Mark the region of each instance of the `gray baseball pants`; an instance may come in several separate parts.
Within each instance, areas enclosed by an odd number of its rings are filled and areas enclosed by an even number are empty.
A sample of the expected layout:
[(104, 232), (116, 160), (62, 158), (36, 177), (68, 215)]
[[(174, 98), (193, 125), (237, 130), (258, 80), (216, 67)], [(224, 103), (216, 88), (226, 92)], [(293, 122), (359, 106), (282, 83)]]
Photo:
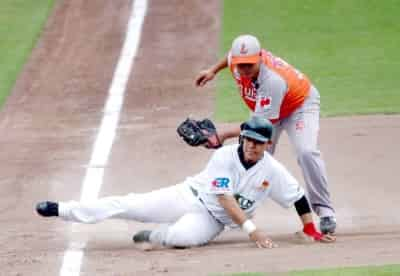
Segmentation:
[(312, 85), (309, 97), (305, 101), (297, 110), (288, 117), (278, 122), (275, 126), (274, 133), (272, 139), (273, 144), (269, 152), (273, 154), (282, 131), (286, 131), (296, 153), (297, 159), (303, 174), (306, 186), (307, 194), (313, 209), (316, 214), (321, 217), (331, 216), (335, 216), (328, 189), (327, 175), (325, 165), (318, 147), (319, 120), (320, 114), (320, 96), (318, 90)]

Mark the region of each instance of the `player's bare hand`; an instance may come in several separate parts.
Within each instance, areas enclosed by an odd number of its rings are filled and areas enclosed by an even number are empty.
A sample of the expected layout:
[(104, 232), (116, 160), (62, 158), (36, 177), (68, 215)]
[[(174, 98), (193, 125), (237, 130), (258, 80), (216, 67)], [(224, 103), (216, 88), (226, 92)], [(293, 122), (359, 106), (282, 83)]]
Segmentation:
[(336, 241), (336, 237), (334, 235), (328, 234), (324, 234), (326, 235), (323, 235), (319, 241), (323, 243), (332, 243)]
[(250, 239), (255, 242), (258, 248), (266, 248), (270, 249), (272, 248), (276, 248), (277, 246), (276, 244), (272, 242), (272, 240), (268, 238), (268, 237), (265, 233), (260, 230), (256, 230), (249, 234)]
[(211, 70), (204, 70), (199, 73), (199, 74), (196, 78), (195, 82), (196, 86), (200, 87), (204, 86), (207, 82), (211, 80), (215, 77), (215, 73)]

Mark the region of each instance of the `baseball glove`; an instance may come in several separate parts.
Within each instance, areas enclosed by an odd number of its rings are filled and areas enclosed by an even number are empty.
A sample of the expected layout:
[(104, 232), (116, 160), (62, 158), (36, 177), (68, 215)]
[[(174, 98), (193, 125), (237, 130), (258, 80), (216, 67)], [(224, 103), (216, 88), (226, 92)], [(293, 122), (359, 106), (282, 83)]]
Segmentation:
[(214, 148), (212, 149), (218, 148), (222, 146), (220, 141), (218, 137), (216, 128), (213, 122), (209, 119), (205, 119), (200, 121), (188, 118), (177, 127), (177, 133), (181, 136), (186, 143), (191, 146), (199, 146), (201, 145), (207, 148)]

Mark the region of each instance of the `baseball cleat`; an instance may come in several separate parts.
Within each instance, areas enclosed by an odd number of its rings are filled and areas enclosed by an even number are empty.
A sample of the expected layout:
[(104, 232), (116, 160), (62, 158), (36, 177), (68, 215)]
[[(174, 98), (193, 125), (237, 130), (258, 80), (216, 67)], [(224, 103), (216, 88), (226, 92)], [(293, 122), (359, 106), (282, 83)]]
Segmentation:
[(334, 234), (337, 226), (335, 217), (331, 216), (327, 216), (329, 217), (321, 217), (320, 220), (320, 231), (324, 234)]
[(37, 213), (42, 216), (45, 217), (59, 216), (58, 215), (58, 204), (57, 202), (45, 201), (43, 202), (41, 202), (37, 203), (36, 208)]
[(150, 242), (150, 238), (151, 232), (150, 230), (144, 230), (137, 232), (133, 237), (133, 241), (136, 243)]
[(156, 245), (151, 243), (150, 239), (151, 231), (149, 230), (144, 230), (137, 232), (133, 237), (133, 241), (136, 247), (141, 250), (146, 251), (150, 251), (156, 248)]

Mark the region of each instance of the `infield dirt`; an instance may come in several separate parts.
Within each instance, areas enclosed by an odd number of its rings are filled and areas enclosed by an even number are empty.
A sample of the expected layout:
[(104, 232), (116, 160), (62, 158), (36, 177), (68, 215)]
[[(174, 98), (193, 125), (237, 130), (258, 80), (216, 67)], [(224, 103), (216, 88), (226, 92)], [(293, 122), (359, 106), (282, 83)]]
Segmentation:
[[(0, 114), (0, 160), (1, 164), (0, 185), (0, 217), (2, 228), (0, 262), (3, 275), (58, 275), (66, 248), (79, 248), (86, 242), (80, 275), (195, 275), (247, 271), (285, 271), (294, 269), (396, 263), (400, 261), (400, 222), (398, 196), (400, 190), (398, 179), (400, 149), (397, 139), (400, 135), (400, 116), (370, 116), (322, 119), (320, 141), (327, 165), (331, 192), (337, 211), (338, 225), (337, 244), (304, 244), (294, 239), (293, 233), (299, 230), (300, 224), (293, 210), (284, 210), (269, 201), (258, 210), (255, 220), (258, 225), (267, 231), (281, 247), (271, 250), (257, 250), (242, 232), (225, 232), (208, 246), (184, 250), (167, 249), (145, 252), (135, 249), (131, 241), (132, 233), (150, 226), (134, 222), (112, 220), (95, 225), (73, 225), (54, 219), (44, 219), (37, 216), (34, 210), (35, 202), (47, 199), (60, 200), (79, 199), (82, 182), (101, 120), (108, 90), (122, 45), (130, 9), (129, 1), (121, 0), (109, 1), (103, 0), (93, 1), (75, 0), (58, 2), (37, 46)], [(120, 195), (132, 192), (144, 192), (177, 183), (202, 169), (211, 154), (208, 150), (185, 146), (175, 132), (177, 124), (189, 115), (197, 118), (211, 117), (213, 113), (213, 85), (201, 90), (194, 88), (193, 81), (197, 72), (217, 59), (220, 7), (216, 1), (176, 1), (150, 1), (139, 50), (129, 81), (121, 117), (100, 196)], [(286, 136), (282, 136), (276, 157), (290, 168), (298, 179), (303, 180)]]

